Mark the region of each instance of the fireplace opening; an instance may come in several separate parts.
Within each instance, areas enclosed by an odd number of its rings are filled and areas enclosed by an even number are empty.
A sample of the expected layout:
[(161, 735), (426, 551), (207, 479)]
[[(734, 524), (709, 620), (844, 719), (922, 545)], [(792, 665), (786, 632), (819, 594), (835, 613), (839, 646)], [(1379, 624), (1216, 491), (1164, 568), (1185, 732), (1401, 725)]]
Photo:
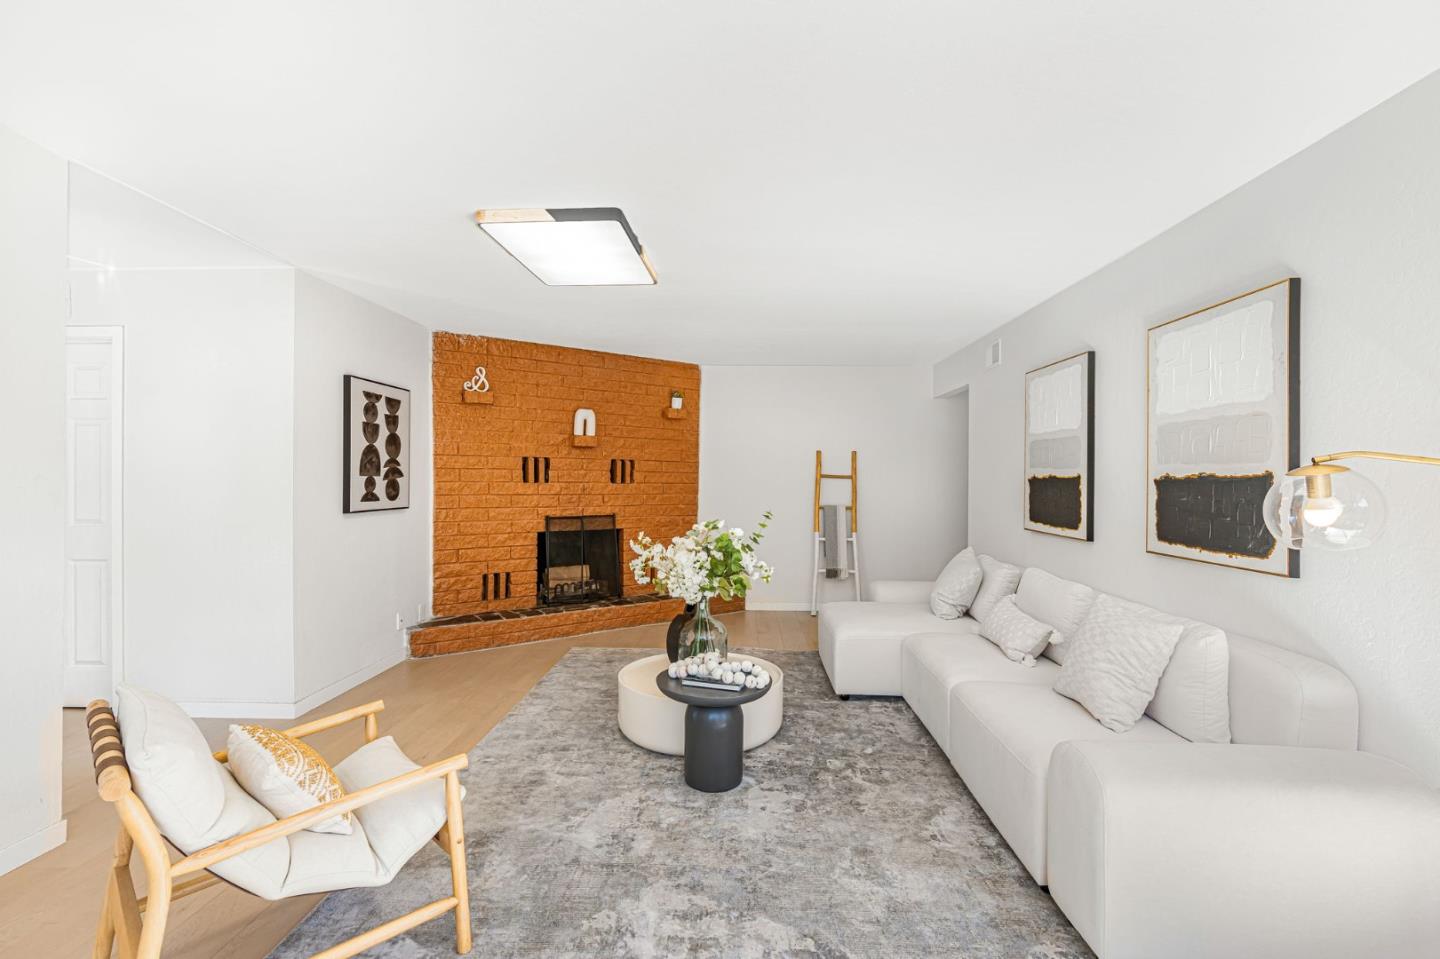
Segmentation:
[(590, 602), (622, 596), (621, 550), (622, 532), (616, 527), (615, 515), (546, 516), (544, 531), (537, 533), (537, 601), (541, 606)]

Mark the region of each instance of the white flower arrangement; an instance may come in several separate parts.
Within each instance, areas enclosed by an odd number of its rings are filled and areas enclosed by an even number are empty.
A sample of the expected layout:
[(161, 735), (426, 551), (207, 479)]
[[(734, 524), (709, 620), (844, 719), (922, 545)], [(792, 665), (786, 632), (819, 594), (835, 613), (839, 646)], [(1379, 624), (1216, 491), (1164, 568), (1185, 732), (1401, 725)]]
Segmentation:
[(656, 544), (643, 531), (628, 545), (637, 556), (628, 563), (637, 583), (645, 585), (653, 582), (659, 592), (697, 606), (717, 596), (722, 599), (743, 598), (754, 581), (770, 582), (773, 568), (758, 557), (755, 551), (773, 514), (767, 511), (757, 529), (748, 535), (739, 527), (725, 529), (723, 520), (712, 520), (696, 524), (685, 535), (674, 538), (669, 545)]

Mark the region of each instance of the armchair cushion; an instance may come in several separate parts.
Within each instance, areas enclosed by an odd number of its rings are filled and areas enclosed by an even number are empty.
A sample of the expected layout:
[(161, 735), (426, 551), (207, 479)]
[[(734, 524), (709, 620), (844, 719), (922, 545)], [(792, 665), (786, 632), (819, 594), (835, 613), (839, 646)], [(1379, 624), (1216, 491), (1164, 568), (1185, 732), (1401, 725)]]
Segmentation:
[[(179, 706), (156, 694), (122, 685), (119, 689), (117, 715), (134, 789), (165, 838), (187, 855), (277, 821), (276, 817), (241, 788), (226, 766), (216, 761), (197, 725)], [(354, 830), (348, 835), (301, 831), (214, 864), (208, 871), (255, 895), (270, 899), (388, 883), (405, 863), (439, 831), (446, 818), (443, 780), (419, 784), (354, 811)], [(347, 792), (355, 792), (418, 768), (388, 736), (363, 746), (333, 769)]]
[[(446, 818), (443, 780), (423, 783), (356, 809), (354, 833), (349, 836), (303, 831), (290, 836), (290, 866), (283, 884), (284, 897), (349, 888), (387, 885), (407, 862), (436, 835)], [(361, 747), (333, 768), (348, 794), (418, 769), (389, 735)]]
[[(227, 768), (215, 760), (201, 730), (181, 708), (163, 696), (123, 684), (118, 689), (117, 718), (134, 789), (164, 837), (186, 854), (275, 822), (275, 817), (239, 787)], [(211, 872), (263, 898), (280, 898), (290, 863), (290, 845), (286, 839), (278, 839), (259, 848), (216, 864)]]
[[(438, 780), (424, 783), (357, 809), (355, 813), (369, 838), (369, 844), (381, 865), (391, 876), (434, 836), (446, 820), (444, 781)], [(392, 737), (386, 736), (364, 745), (336, 766), (335, 770), (347, 792), (354, 792), (420, 768), (401, 750)]]
[(226, 801), (225, 773), (197, 725), (178, 705), (157, 694), (124, 684), (117, 687), (118, 699), (116, 713), (135, 790), (162, 832), (175, 843), (203, 838), (220, 817)]

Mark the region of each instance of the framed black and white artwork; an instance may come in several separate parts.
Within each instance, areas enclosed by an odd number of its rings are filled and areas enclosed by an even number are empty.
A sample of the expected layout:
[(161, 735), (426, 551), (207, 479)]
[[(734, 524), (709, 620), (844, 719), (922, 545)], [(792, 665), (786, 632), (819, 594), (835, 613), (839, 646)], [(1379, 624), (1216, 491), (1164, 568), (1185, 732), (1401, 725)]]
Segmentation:
[(352, 375), (344, 375), (343, 443), (344, 477), (342, 502), (344, 513), (365, 512), (408, 508), (410, 495), (410, 390)]
[(1147, 552), (1292, 578), (1299, 577), (1299, 552), (1280, 546), (1262, 522), (1262, 505), (1276, 478), (1299, 464), (1299, 391), (1300, 279), (1288, 278), (1148, 329), (1147, 393)]
[(1025, 529), (1093, 542), (1094, 483), (1094, 386), (1095, 356), (1093, 350), (1073, 355), (1025, 373), (1025, 426), (1023, 524)]

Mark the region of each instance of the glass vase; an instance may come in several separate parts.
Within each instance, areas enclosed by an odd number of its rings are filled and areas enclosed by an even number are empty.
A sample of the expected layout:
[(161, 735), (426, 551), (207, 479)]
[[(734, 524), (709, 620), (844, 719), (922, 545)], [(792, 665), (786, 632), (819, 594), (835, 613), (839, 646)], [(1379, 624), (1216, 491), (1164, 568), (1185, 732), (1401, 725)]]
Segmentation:
[(713, 651), (723, 660), (728, 657), (728, 629), (710, 614), (709, 598), (700, 601), (695, 610), (694, 616), (680, 629), (680, 657), (704, 656)]

